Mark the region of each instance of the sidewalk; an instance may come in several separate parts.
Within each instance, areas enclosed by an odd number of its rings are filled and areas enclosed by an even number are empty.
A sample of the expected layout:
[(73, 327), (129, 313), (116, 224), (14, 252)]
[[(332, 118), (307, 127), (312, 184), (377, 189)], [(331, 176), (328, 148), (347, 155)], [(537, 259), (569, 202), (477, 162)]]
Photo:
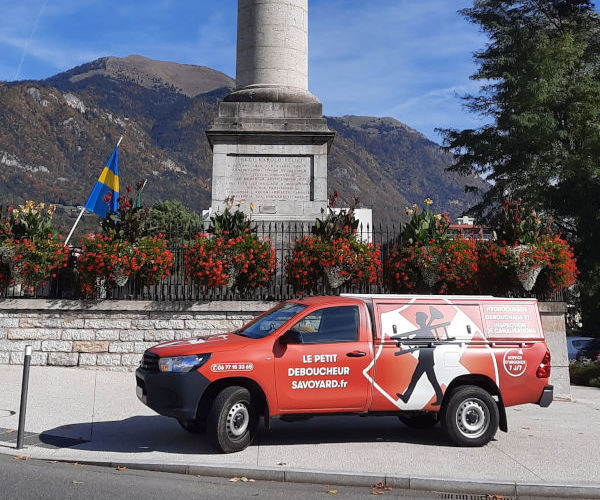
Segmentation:
[[(259, 475), (292, 480), (296, 470), (352, 473), (345, 482), (370, 481), (382, 477), (427, 481), (431, 478), (471, 482), (506, 483), (514, 488), (515, 484), (546, 484), (594, 486), (587, 492), (600, 494), (600, 389), (573, 387), (573, 402), (555, 402), (547, 409), (529, 405), (508, 409), (509, 434), (499, 432), (494, 441), (482, 448), (459, 448), (449, 445), (439, 427), (426, 431), (417, 431), (404, 426), (394, 417), (363, 418), (359, 417), (321, 417), (302, 422), (288, 423), (274, 420), (270, 431), (262, 430), (252, 446), (240, 453), (225, 455), (215, 453), (203, 437), (190, 434), (181, 429), (175, 420), (159, 416), (140, 403), (135, 396), (135, 378), (133, 373), (95, 371), (32, 366), (26, 424), (25, 450), (15, 451), (22, 367), (0, 366), (0, 453), (25, 455), (42, 459), (128, 464), (131, 468), (162, 464), (164, 470), (200, 473), (215, 472), (214, 466), (228, 466), (232, 477), (236, 471), (245, 470), (259, 480)], [(498, 484), (493, 492), (502, 494)]]

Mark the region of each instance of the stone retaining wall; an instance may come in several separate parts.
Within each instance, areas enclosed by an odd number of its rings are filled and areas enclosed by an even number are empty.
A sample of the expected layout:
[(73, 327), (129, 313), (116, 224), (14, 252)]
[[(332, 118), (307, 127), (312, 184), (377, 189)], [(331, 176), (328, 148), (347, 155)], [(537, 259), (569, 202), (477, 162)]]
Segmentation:
[[(0, 364), (22, 364), (25, 345), (33, 345), (32, 365), (76, 366), (110, 370), (132, 370), (138, 365), (143, 353), (147, 348), (160, 342), (227, 332), (239, 327), (276, 303), (270, 302), (222, 302), (200, 303), (125, 301), (106, 301), (90, 303), (75, 301), (59, 301), (28, 299), (0, 300)], [(551, 382), (555, 387), (555, 396), (562, 399), (570, 399), (569, 363), (566, 348), (565, 319), (566, 305), (562, 303), (540, 303), (542, 322), (552, 357), (552, 371)]]
[(275, 304), (268, 302), (168, 303), (133, 301), (106, 301), (95, 303), (22, 299), (0, 301), (0, 364), (22, 364), (25, 345), (33, 345), (32, 365), (42, 365), (91, 367), (113, 370), (125, 370), (137, 367), (144, 351), (159, 342), (228, 332), (241, 326)]

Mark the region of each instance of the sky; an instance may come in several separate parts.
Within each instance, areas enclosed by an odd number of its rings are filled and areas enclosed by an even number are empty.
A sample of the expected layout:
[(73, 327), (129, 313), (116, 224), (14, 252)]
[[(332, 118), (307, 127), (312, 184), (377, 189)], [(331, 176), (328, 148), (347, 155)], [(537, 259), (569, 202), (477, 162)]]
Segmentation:
[[(477, 90), (478, 84), (468, 77), (476, 71), (471, 54), (485, 46), (486, 37), (457, 13), (459, 9), (472, 5), (472, 0), (309, 0), (309, 88), (322, 101), (325, 114), (330, 116), (353, 115), (393, 117), (440, 143), (442, 137), (434, 130), (439, 127), (460, 129), (482, 125), (480, 119), (463, 109), (460, 96)], [(100, 57), (138, 54), (154, 59), (207, 66), (235, 77), (237, 0), (0, 0), (0, 80), (42, 79)]]

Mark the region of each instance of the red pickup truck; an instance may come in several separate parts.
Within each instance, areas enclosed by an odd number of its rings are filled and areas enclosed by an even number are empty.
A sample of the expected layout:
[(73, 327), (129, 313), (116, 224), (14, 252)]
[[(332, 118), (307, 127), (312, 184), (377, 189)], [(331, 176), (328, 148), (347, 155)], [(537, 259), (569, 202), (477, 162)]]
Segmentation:
[(191, 432), (206, 432), (214, 447), (225, 453), (241, 450), (250, 445), (262, 416), (267, 427), (271, 418), (296, 419), (320, 414), (397, 415), (406, 425), (423, 428), (441, 423), (451, 441), (460, 446), (483, 446), (493, 438), (498, 428), (507, 432), (506, 407), (527, 403), (548, 407), (553, 397), (553, 387), (548, 384), (550, 373), (550, 353), (545, 342), (536, 300), (530, 299), (507, 299), (487, 297), (361, 295), (347, 295), (338, 297), (313, 297), (283, 302), (236, 331), (226, 334), (163, 343), (146, 351), (136, 375), (138, 397), (145, 404), (160, 414), (176, 418), (183, 428)]

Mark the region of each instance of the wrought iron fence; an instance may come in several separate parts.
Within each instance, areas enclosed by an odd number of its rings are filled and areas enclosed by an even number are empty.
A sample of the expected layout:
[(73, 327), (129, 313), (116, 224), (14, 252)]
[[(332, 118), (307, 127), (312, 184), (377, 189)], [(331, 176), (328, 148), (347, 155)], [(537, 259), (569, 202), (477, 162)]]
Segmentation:
[[(159, 231), (167, 238), (169, 248), (174, 256), (173, 266), (170, 276), (151, 286), (144, 286), (136, 276), (131, 276), (124, 286), (115, 286), (109, 295), (112, 300), (190, 301), (257, 300), (281, 301), (299, 296), (286, 281), (285, 267), (292, 253), (293, 246), (296, 241), (311, 234), (311, 224), (278, 222), (280, 223), (254, 223), (258, 238), (270, 240), (275, 250), (277, 263), (269, 285), (265, 287), (243, 292), (234, 288), (222, 287), (208, 290), (195, 285), (187, 278), (184, 264), (186, 247), (199, 232), (205, 231), (206, 227), (172, 226)], [(80, 299), (76, 261), (81, 249), (72, 248), (67, 268), (61, 270), (45, 285), (32, 290), (16, 285), (9, 286), (0, 292), (0, 298)], [(384, 266), (389, 252), (395, 243), (401, 242), (400, 227), (393, 226), (359, 227), (357, 234), (362, 241), (375, 243), (381, 252), (380, 259)], [(318, 294), (351, 293), (384, 294), (390, 292), (383, 284), (384, 268), (382, 267), (377, 285), (358, 285), (347, 283), (332, 291), (325, 283), (319, 284)], [(549, 295), (537, 296), (538, 300), (553, 301), (561, 301), (566, 300), (565, 292), (561, 291)], [(523, 291), (520, 297), (535, 297)], [(472, 293), (477, 294), (478, 290), (474, 289)], [(101, 295), (99, 299), (108, 298)]]

